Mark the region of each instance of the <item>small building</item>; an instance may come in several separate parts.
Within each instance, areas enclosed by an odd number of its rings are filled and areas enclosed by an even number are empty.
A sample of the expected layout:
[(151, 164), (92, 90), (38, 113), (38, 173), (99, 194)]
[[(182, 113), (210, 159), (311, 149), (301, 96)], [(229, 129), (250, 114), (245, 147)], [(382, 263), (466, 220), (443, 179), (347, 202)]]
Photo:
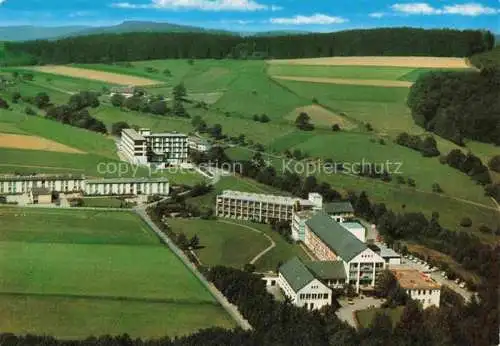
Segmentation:
[(423, 308), (425, 309), (431, 306), (439, 307), (440, 301), (441, 285), (436, 282), (427, 274), (425, 274), (415, 269), (391, 269), (391, 271), (395, 277), (401, 288), (405, 290), (409, 297), (421, 303)]
[(199, 137), (191, 136), (189, 137), (188, 138), (188, 146), (189, 150), (192, 150), (204, 153), (210, 151), (212, 147), (210, 143), (205, 139)]
[(337, 202), (326, 203), (323, 207), (324, 212), (332, 217), (335, 221), (340, 222), (344, 222), (353, 218), (354, 218), (354, 209), (352, 205), (349, 201), (339, 201)]
[(339, 224), (352, 234), (358, 238), (358, 239), (364, 243), (366, 242), (366, 231), (365, 227), (358, 222), (343, 222)]
[(370, 248), (384, 259), (387, 265), (400, 265), (401, 263), (401, 255), (392, 249), (380, 243), (376, 243), (378, 244), (371, 244), (367, 246)]
[(30, 194), (30, 198), (33, 204), (51, 204), (52, 202), (52, 195), (51, 191), (47, 188), (43, 187), (35, 187), (31, 189)]
[(294, 257), (279, 268), (278, 283), (284, 294), (296, 306), (301, 307), (305, 307), (309, 310), (321, 309), (323, 307), (331, 304), (332, 296), (332, 290), (315, 277), (305, 265), (296, 257)]

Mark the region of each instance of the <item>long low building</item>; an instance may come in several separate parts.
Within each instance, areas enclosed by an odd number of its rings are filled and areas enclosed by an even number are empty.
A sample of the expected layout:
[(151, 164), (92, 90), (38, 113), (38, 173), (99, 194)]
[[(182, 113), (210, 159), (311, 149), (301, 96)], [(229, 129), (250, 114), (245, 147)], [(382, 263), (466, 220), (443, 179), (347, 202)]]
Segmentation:
[(423, 308), (425, 309), (431, 306), (439, 307), (440, 301), (441, 285), (434, 281), (429, 275), (422, 273), (415, 269), (391, 269), (392, 272), (399, 284), (401, 288), (405, 290), (409, 297), (421, 303)]
[(307, 200), (303, 198), (252, 193), (229, 190), (224, 190), (221, 194), (217, 196), (216, 205), (216, 216), (221, 217), (262, 222), (269, 222), (273, 220), (282, 221), (292, 221), (292, 214), (294, 209), (321, 209), (322, 205), (322, 197), (317, 193), (310, 193)]
[(100, 179), (87, 179), (82, 175), (74, 176), (70, 175), (60, 176), (33, 175), (27, 176), (14, 176), (0, 176), (0, 195), (16, 195), (27, 194), (38, 189), (46, 189), (51, 192), (64, 193), (81, 193), (87, 195), (94, 195), (98, 196), (111, 195), (129, 196), (144, 195), (168, 195), (170, 190), (168, 178), (122, 178)]

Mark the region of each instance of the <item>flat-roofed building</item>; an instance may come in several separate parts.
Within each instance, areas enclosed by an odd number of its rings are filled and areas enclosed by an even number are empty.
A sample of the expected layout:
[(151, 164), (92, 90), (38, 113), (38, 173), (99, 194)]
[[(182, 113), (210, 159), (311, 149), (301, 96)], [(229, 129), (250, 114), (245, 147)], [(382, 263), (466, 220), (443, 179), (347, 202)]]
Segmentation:
[(421, 303), (424, 309), (431, 306), (439, 307), (440, 301), (441, 285), (436, 282), (427, 274), (425, 274), (415, 269), (391, 269), (392, 272), (399, 284), (401, 288), (405, 290), (409, 297)]
[(52, 192), (79, 192), (83, 191), (85, 182), (85, 177), (81, 175), (28, 175), (24, 176), (18, 175), (5, 175), (0, 177), (0, 195), (12, 195), (25, 194), (30, 192), (35, 188), (45, 188)]
[(305, 232), (305, 244), (312, 253), (321, 261), (343, 261), (345, 271), (347, 280), (350, 284), (354, 285), (357, 292), (361, 289), (370, 289), (374, 287), (376, 278), (379, 272), (385, 268), (385, 261), (379, 255), (369, 248), (359, 239), (324, 212), (320, 211), (306, 222)]
[(340, 225), (350, 232), (352, 234), (357, 237), (360, 241), (365, 242), (366, 242), (366, 231), (365, 227), (358, 222), (341, 222)]
[(297, 210), (293, 209), (292, 212), (291, 235), (292, 239), (296, 241), (300, 241), (305, 242), (305, 225), (306, 221), (310, 219), (316, 212), (316, 210), (308, 209), (310, 210)]
[(294, 209), (311, 209), (319, 207), (319, 203), (318, 194), (310, 194), (307, 200), (303, 198), (251, 193), (231, 190), (225, 190), (216, 198), (216, 216), (235, 219), (249, 220), (261, 222), (271, 222), (272, 220), (283, 221), (292, 221), (292, 214)]
[(371, 249), (381, 256), (385, 261), (387, 265), (400, 265), (401, 263), (401, 255), (392, 249), (380, 243), (375, 243), (377, 244), (372, 244), (368, 245)]
[(188, 144), (189, 150), (192, 150), (200, 152), (207, 152), (211, 149), (211, 145), (206, 139), (198, 137), (192, 136), (191, 135), (188, 139)]
[(87, 180), (85, 186), (85, 195), (130, 195), (134, 196), (141, 195), (169, 195), (169, 182), (168, 178), (118, 178), (116, 179), (103, 179)]
[(0, 195), (14, 195), (31, 194), (35, 193), (41, 189), (45, 189), (51, 194), (52, 192), (63, 193), (81, 193), (87, 195), (121, 195), (125, 196), (156, 195), (169, 195), (169, 179), (164, 177), (154, 178), (119, 178), (97, 179), (87, 179), (83, 176), (59, 176), (31, 175), (29, 176), (0, 176)]
[(168, 165), (176, 165), (187, 162), (188, 158), (188, 150), (187, 135), (175, 132), (167, 133), (152, 133), (150, 129), (143, 128), (138, 131), (131, 129), (123, 129), (120, 144), (120, 150), (124, 155), (128, 161), (134, 164), (163, 166)]

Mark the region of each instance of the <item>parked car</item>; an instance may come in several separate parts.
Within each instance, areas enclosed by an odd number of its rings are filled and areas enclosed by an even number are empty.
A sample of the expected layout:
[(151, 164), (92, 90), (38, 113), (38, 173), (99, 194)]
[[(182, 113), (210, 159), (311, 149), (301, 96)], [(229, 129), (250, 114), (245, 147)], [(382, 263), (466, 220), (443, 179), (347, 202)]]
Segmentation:
[(461, 288), (465, 288), (466, 287), (466, 283), (464, 282), (463, 282), (459, 284), (460, 289)]

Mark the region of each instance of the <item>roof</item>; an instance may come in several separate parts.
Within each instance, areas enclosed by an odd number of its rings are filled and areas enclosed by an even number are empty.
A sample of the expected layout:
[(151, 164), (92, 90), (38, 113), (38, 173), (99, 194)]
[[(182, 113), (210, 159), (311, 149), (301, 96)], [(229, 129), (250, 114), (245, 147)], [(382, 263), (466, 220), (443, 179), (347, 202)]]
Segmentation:
[(47, 188), (41, 187), (35, 187), (31, 189), (32, 194), (37, 196), (42, 195), (51, 195), (51, 191)]
[(122, 136), (125, 134), (133, 140), (136, 141), (141, 141), (139, 140), (145, 141), (145, 138), (139, 133), (136, 130), (129, 128), (122, 130)]
[(347, 229), (362, 228), (364, 229), (365, 227), (361, 224), (357, 222), (344, 222), (340, 225)]
[(0, 177), (0, 181), (44, 181), (67, 180), (82, 180), (86, 178), (82, 175), (54, 175), (50, 176), (44, 175), (4, 175)]
[(322, 280), (337, 279), (346, 279), (346, 275), (344, 265), (342, 261), (310, 261), (305, 263), (306, 267), (313, 273), (315, 277)]
[(275, 203), (293, 206), (297, 201), (302, 205), (311, 206), (313, 205), (311, 201), (303, 199), (296, 197), (290, 197), (273, 195), (252, 193), (230, 190), (225, 190), (217, 197), (222, 197), (229, 198), (246, 200), (251, 201), (271, 203)]
[(114, 183), (158, 183), (158, 182), (162, 183), (169, 182), (169, 179), (165, 177), (153, 178), (146, 178), (142, 177), (144, 178), (111, 178), (99, 179), (87, 180), (87, 184), (92, 184), (99, 183), (97, 184), (107, 183), (105, 184)]
[(333, 214), (350, 213), (354, 213), (354, 210), (350, 202), (346, 201), (340, 201), (338, 202), (333, 202), (324, 204), (323, 209), (327, 214)]
[(279, 271), (294, 291), (297, 292), (308, 284), (315, 279), (314, 277), (304, 264), (302, 263), (298, 257), (294, 257), (282, 265), (279, 269)]
[(415, 269), (391, 269), (392, 274), (393, 273), (399, 284), (403, 289), (438, 289), (442, 286), (436, 282), (431, 278), (423, 273)]
[(324, 212), (319, 212), (305, 223), (310, 229), (317, 236), (332, 250), (345, 261), (349, 261), (360, 253), (367, 249), (367, 246)]
[(392, 249), (382, 245), (383, 244), (378, 244), (377, 246), (379, 247), (380, 251), (379, 255), (384, 258), (400, 258), (401, 256), (401, 255)]

